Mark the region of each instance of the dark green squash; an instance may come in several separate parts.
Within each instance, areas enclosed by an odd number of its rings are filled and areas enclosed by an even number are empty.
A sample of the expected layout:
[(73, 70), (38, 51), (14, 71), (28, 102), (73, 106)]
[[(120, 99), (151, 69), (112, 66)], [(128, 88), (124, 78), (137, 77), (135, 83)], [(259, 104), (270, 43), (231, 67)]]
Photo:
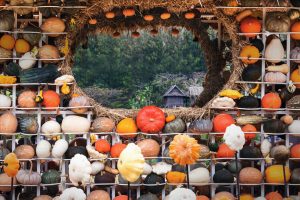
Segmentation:
[(71, 159), (73, 157), (77, 154), (81, 154), (87, 157), (88, 157), (88, 153), (85, 147), (81, 146), (74, 146), (70, 147), (70, 145), (67, 151), (66, 151), (65, 155), (67, 159)]
[(3, 72), (7, 75), (12, 76), (14, 76), (18, 77), (21, 70), (21, 67), (16, 63), (12, 62), (8, 63), (10, 64), (4, 65)]
[[(38, 45), (38, 44), (40, 40), (42, 35), (41, 34), (33, 33), (23, 33), (23, 39), (24, 39), (29, 42), (32, 46)], [(40, 28), (39, 27), (35, 27), (35, 26), (30, 25), (26, 27), (25, 27), (23, 31), (26, 32), (41, 32)]]
[(232, 173), (225, 169), (221, 169), (221, 170), (216, 171), (213, 177), (214, 184), (215, 183), (233, 183), (234, 181), (234, 175), (233, 177)]
[(115, 175), (107, 172), (103, 172), (98, 173), (95, 177), (94, 181), (96, 182), (94, 183), (106, 183), (110, 184), (115, 183)]
[(0, 30), (5, 31), (11, 31), (13, 29), (14, 25), (15, 18), (14, 17), (14, 13), (11, 11), (4, 10), (0, 10)]
[(236, 167), (236, 161), (234, 160), (232, 160), (228, 162), (226, 166), (227, 169), (232, 173), (236, 173), (237, 169), (238, 169), (239, 172), (242, 168), (242, 165), (240, 161), (237, 162), (238, 167)]
[(180, 118), (176, 118), (176, 119), (166, 124), (163, 130), (164, 133), (183, 133), (186, 129), (186, 125), (184, 121)]
[(161, 193), (164, 188), (164, 184), (161, 183), (165, 183), (165, 178), (162, 176), (158, 175), (154, 173), (152, 173), (148, 175), (147, 176), (144, 181), (144, 184), (153, 184), (157, 184), (158, 183), (163, 185), (148, 186), (146, 185), (145, 188), (148, 191), (154, 194), (158, 194)]
[(258, 48), (259, 51), (262, 52), (264, 48), (264, 44), (263, 44), (262, 40), (258, 39), (255, 38), (255, 39), (250, 40), (250, 43), (257, 48)]
[(240, 153), (240, 157), (243, 158), (260, 158), (262, 157), (261, 152), (257, 147), (249, 146), (245, 146), (241, 149)]
[(240, 98), (237, 102), (238, 107), (241, 108), (258, 108), (260, 105), (260, 101), (256, 98), (252, 96), (244, 96)]
[(225, 167), (222, 163), (216, 163), (215, 166), (215, 171), (223, 170)]
[(297, 168), (292, 171), (291, 179), (291, 183), (296, 184), (300, 184), (300, 168)]
[(212, 130), (213, 126), (211, 120), (209, 119), (205, 120), (207, 119), (204, 119), (200, 120), (196, 120), (190, 123), (189, 127), (188, 128), (188, 132), (191, 133), (208, 133)]
[(54, 81), (58, 76), (59, 75), (57, 66), (55, 65), (49, 64), (42, 68), (30, 68), (32, 69), (23, 70), (20, 74), (20, 82), (23, 83), (53, 83)]
[(277, 119), (273, 119), (269, 120), (263, 123), (263, 129), (265, 133), (284, 133), (285, 129), (285, 125), (281, 120)]
[(245, 81), (256, 81), (261, 78), (261, 65), (257, 64), (252, 64), (254, 65), (249, 65), (243, 70), (242, 75), (242, 80)]
[(137, 199), (140, 200), (159, 200), (159, 198), (155, 195), (151, 193), (147, 193), (147, 194), (142, 195)]
[(0, 146), (0, 160), (4, 160), (5, 156), (11, 152), (6, 148), (2, 146)]
[(37, 121), (36, 117), (30, 116), (25, 116), (18, 119), (18, 121), (20, 130), (22, 133), (31, 134), (36, 134), (38, 131), (39, 125)]
[[(42, 184), (49, 184), (60, 183), (61, 179), (60, 177), (60, 173), (58, 171), (54, 170), (48, 170), (42, 174)], [(45, 193), (51, 196), (53, 196), (57, 194), (59, 190), (59, 189), (58, 185), (53, 185), (49, 186), (46, 186), (46, 191)]]
[(279, 93), (279, 95), (281, 99), (283, 102), (287, 102), (291, 99), (292, 99), (294, 95), (295, 94), (291, 92), (287, 89), (289, 88), (284, 87), (286, 88), (281, 89)]

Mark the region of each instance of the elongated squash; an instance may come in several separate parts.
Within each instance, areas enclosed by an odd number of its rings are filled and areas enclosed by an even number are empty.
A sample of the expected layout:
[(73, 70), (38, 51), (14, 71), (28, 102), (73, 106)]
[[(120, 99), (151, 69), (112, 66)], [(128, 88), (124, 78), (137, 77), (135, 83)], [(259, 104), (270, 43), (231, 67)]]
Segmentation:
[(90, 128), (91, 122), (86, 118), (78, 116), (72, 115), (65, 117), (62, 122), (61, 127), (63, 132), (68, 133), (80, 133), (88, 132)]
[(53, 83), (56, 78), (57, 78), (59, 74), (56, 65), (50, 65), (46, 65), (46, 66), (42, 68), (33, 68), (25, 70), (23, 70), (20, 74), (20, 82), (23, 83)]

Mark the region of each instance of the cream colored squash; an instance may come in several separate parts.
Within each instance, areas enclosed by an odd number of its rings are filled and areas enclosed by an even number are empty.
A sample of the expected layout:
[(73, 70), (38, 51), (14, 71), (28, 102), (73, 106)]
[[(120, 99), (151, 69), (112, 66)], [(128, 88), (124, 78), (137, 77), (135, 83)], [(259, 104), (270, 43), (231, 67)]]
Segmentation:
[(195, 200), (197, 199), (196, 195), (192, 190), (184, 188), (176, 188), (175, 190), (171, 191), (171, 193), (167, 196), (166, 200)]
[(104, 164), (98, 161), (96, 161), (91, 164), (92, 170), (91, 175), (95, 175), (99, 173), (100, 171), (104, 170), (105, 166)]
[(36, 153), (38, 158), (48, 158), (50, 156), (51, 152), (51, 144), (46, 140), (43, 140), (39, 141), (39, 142), (36, 147)]
[(86, 200), (86, 195), (82, 189), (79, 189), (75, 187), (73, 187), (65, 189), (59, 197), (58, 200)]
[(267, 61), (273, 63), (277, 63), (281, 62), (285, 55), (284, 47), (283, 46), (280, 39), (276, 37), (277, 38), (272, 39), (268, 46), (266, 48), (265, 53), (265, 57)]
[(68, 133), (81, 133), (88, 132), (90, 128), (91, 124), (90, 120), (89, 120), (86, 118), (78, 116), (73, 115), (69, 115), (71, 116), (68, 116), (63, 119), (61, 127), (63, 132)]
[(30, 162), (30, 170), (25, 170), (23, 169), (19, 170), (17, 176), (16, 174), (16, 178), (18, 182), (24, 185), (37, 185), (41, 183), (41, 177), (40, 173), (32, 171), (32, 162)]
[(293, 120), (292, 124), (289, 125), (288, 128), (289, 133), (300, 133), (300, 120)]
[(208, 170), (209, 169), (207, 169), (203, 167), (200, 167), (195, 169), (191, 171), (190, 172), (190, 182), (194, 184), (201, 183), (209, 183), (210, 181), (210, 174)]
[(58, 140), (57, 140), (54, 145), (52, 149), (52, 156), (55, 158), (61, 158), (67, 150), (68, 148), (68, 142), (66, 140), (62, 139)]
[(45, 122), (42, 126), (41, 128), (41, 132), (48, 135), (45, 136), (48, 137), (49, 137), (49, 138), (56, 135), (55, 133), (60, 133), (61, 131), (61, 127), (59, 123), (53, 120), (52, 120)]
[(69, 178), (73, 185), (76, 186), (82, 185), (84, 186), (88, 183), (90, 182), (90, 176), (92, 172), (92, 168), (91, 164), (85, 156), (81, 154), (76, 154), (71, 160), (69, 166)]
[(12, 103), (12, 102), (11, 98), (5, 95), (1, 94), (0, 95), (0, 107), (10, 107)]

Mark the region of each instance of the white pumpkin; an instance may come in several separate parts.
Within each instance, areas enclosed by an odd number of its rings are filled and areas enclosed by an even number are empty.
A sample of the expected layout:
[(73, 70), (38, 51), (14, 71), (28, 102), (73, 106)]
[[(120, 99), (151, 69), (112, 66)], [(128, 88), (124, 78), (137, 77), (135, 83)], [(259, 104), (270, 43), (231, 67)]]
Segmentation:
[(219, 98), (214, 99), (212, 103), (212, 107), (215, 108), (233, 108), (235, 105), (236, 104), (234, 100), (230, 98), (226, 97), (217, 97)]
[(192, 190), (184, 188), (176, 188), (175, 190), (171, 191), (171, 192), (166, 198), (166, 200), (195, 200), (197, 199), (196, 195)]
[(61, 200), (86, 200), (86, 195), (82, 189), (79, 189), (75, 187), (73, 187), (65, 189), (59, 197), (58, 199)]
[(85, 156), (81, 154), (76, 154), (71, 160), (69, 166), (69, 178), (73, 185), (77, 186), (81, 185), (85, 186), (86, 184), (90, 182), (90, 176), (92, 172), (92, 168), (91, 164)]
[(6, 96), (7, 95), (0, 94), (0, 107), (11, 107), (12, 102), (10, 97)]
[(295, 48), (291, 50), (290, 54), (290, 58), (293, 59), (297, 59), (292, 61), (299, 64), (300, 64), (300, 47), (295, 47)]
[(292, 124), (289, 125), (288, 128), (289, 133), (300, 133), (300, 120), (293, 120)]
[(266, 82), (282, 83), (286, 82), (287, 76), (284, 74), (280, 72), (269, 72), (267, 73), (266, 73), (264, 78)]
[(152, 167), (153, 170), (152, 171), (157, 174), (160, 175), (166, 174), (168, 172), (172, 170), (172, 165), (168, 164), (165, 162), (159, 162), (154, 165)]
[(23, 169), (19, 170), (16, 176), (16, 178), (18, 182), (24, 185), (37, 185), (41, 183), (41, 174), (37, 172), (32, 172), (32, 161), (31, 163), (30, 170), (25, 170)]
[(104, 170), (105, 166), (104, 164), (98, 161), (96, 161), (92, 163), (91, 166), (92, 166), (92, 170), (91, 175), (95, 175), (99, 173), (99, 172)]
[(190, 171), (189, 175), (190, 183), (196, 184), (199, 183), (209, 183), (210, 181), (210, 175), (209, 170), (203, 167), (199, 167), (201, 168), (197, 168), (191, 171)]
[(55, 133), (59, 133), (61, 132), (61, 128), (60, 124), (57, 121), (51, 120), (46, 122), (42, 125), (41, 129), (42, 133), (47, 134), (46, 137), (51, 137), (55, 135)]
[(147, 163), (144, 164), (144, 168), (142, 174), (143, 175), (147, 175), (151, 173), (152, 172), (152, 168), (151, 165), (150, 165)]
[(86, 118), (78, 116), (73, 115), (69, 115), (71, 116), (68, 116), (63, 119), (61, 127), (62, 127), (62, 131), (66, 133), (84, 133), (89, 131), (91, 124), (90, 120), (89, 120)]
[(60, 139), (56, 141), (52, 149), (52, 156), (55, 158), (61, 158), (67, 150), (68, 148), (68, 143), (67, 141), (63, 139)]
[(276, 37), (277, 38), (272, 39), (266, 48), (265, 53), (265, 57), (267, 61), (273, 63), (277, 63), (281, 62), (285, 55), (285, 51), (280, 39)]
[(48, 158), (51, 154), (51, 144), (46, 140), (43, 140), (39, 141), (39, 142), (36, 147), (36, 154), (38, 158)]

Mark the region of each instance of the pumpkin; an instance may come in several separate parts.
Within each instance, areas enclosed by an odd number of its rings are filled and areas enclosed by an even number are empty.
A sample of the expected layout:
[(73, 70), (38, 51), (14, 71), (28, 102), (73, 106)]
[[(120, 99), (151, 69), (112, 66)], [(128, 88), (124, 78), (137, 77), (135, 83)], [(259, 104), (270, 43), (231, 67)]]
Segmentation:
[(234, 8), (234, 7), (238, 7), (238, 2), (235, 0), (228, 0), (226, 1), (225, 2), (225, 6), (231, 7), (233, 8), (228, 8), (222, 9), (223, 13), (230, 16), (235, 15), (238, 10), (238, 8)]
[(104, 139), (98, 139), (95, 143), (95, 148), (98, 152), (102, 153), (106, 153), (110, 152), (110, 149), (111, 147), (108, 141)]
[(181, 172), (174, 171), (170, 171), (172, 172), (168, 172), (166, 175), (166, 178), (168, 183), (176, 183), (174, 184), (183, 183), (185, 180), (186, 174)]
[(18, 123), (19, 121), (19, 127), (22, 133), (29, 134), (36, 134), (38, 132), (39, 126), (38, 122), (36, 117), (28, 116), (27, 117), (23, 117), (19, 118)]
[(40, 173), (36, 172), (32, 172), (32, 162), (30, 162), (30, 170), (25, 170), (23, 169), (19, 170), (17, 176), (16, 174), (16, 178), (18, 182), (19, 183), (25, 185), (37, 185), (41, 183), (41, 177)]
[(18, 106), (22, 108), (34, 108), (36, 107), (35, 96), (36, 98), (36, 93), (30, 90), (26, 90), (22, 92), (21, 92), (19, 96), (18, 97)]
[(4, 165), (3, 169), (6, 175), (8, 175), (10, 177), (15, 177), (18, 172), (19, 168), (19, 160), (17, 159), (17, 155), (13, 153), (10, 153), (5, 156), (4, 161), (5, 167)]
[[(31, 8), (30, 7), (33, 6), (33, 2), (34, 4), (33, 0), (26, 0), (22, 1), (16, 0), (11, 0), (9, 1), (11, 6), (17, 6), (12, 9), (18, 14), (22, 16), (22, 15), (26, 15), (32, 12), (34, 10)], [(24, 8), (22, 8), (23, 5), (24, 6), (26, 7)], [(30, 8), (26, 8), (27, 5)], [(22, 6), (21, 7), (18, 7), (18, 6)]]
[(144, 157), (156, 157), (158, 156), (160, 151), (160, 147), (159, 143), (155, 140), (151, 139), (145, 139), (137, 142), (137, 146), (140, 148), (142, 153)]
[(41, 195), (36, 197), (32, 200), (52, 200), (52, 197), (47, 195)]
[(131, 118), (125, 118), (119, 122), (117, 126), (116, 131), (121, 137), (128, 138), (134, 138), (136, 135), (137, 129), (138, 131), (135, 121)]
[(195, 17), (195, 13), (193, 12), (186, 12), (184, 15), (185, 19), (189, 19), (188, 20), (196, 18)]
[(74, 98), (73, 96), (69, 103), (69, 107), (82, 107), (84, 108), (72, 108), (71, 110), (76, 113), (78, 114), (82, 114), (86, 112), (89, 109), (84, 107), (87, 107), (85, 106), (90, 106), (90, 104), (88, 98), (84, 96), (75, 96)]
[[(3, 59), (6, 58), (12, 58), (12, 51), (4, 49), (5, 48), (0, 47), (0, 58), (4, 58), (0, 60), (0, 63), (5, 63), (5, 62), (9, 60), (7, 59)], [(1, 84), (3, 84), (2, 82)]]
[(59, 62), (60, 54), (58, 48), (52, 45), (43, 45), (43, 46), (39, 48), (38, 54), (40, 59), (42, 59), (42, 62), (45, 63), (57, 63)]
[(249, 65), (245, 68), (244, 69), (242, 73), (242, 80), (247, 81), (258, 81), (256, 80), (260, 79), (261, 75), (261, 65)]
[(263, 178), (263, 177), (260, 171), (257, 169), (253, 167), (245, 167), (247, 168), (243, 168), (239, 173), (239, 177), (240, 183), (249, 184), (260, 184)]
[(30, 51), (30, 45), (26, 40), (22, 39), (17, 39), (15, 45), (15, 49), (17, 53), (23, 54)]
[(169, 195), (168, 195), (166, 199), (169, 200), (196, 200), (196, 196), (194, 192), (192, 190), (184, 188), (177, 188), (173, 190), (172, 190)]
[(149, 133), (156, 133), (160, 132), (163, 128), (165, 124), (165, 115), (163, 111), (159, 108), (155, 106), (145, 106), (138, 112), (136, 120), (137, 122), (137, 126), (142, 132)]
[[(290, 31), (291, 32), (300, 32), (300, 22), (298, 21), (297, 21), (291, 26)], [(300, 34), (298, 33), (293, 33), (290, 35), (292, 39), (296, 40), (300, 40)]]
[(199, 167), (195, 169), (194, 169), (189, 172), (190, 183), (194, 184), (198, 184), (198, 183), (202, 184), (203, 183), (209, 183), (210, 181), (210, 174), (208, 169), (203, 167)]
[(14, 48), (15, 44), (15, 40), (13, 36), (6, 34), (4, 34), (0, 39), (0, 46), (5, 49), (10, 50), (12, 50)]
[(0, 15), (0, 30), (5, 31), (11, 31), (13, 29), (14, 25), (14, 20), (15, 20), (13, 11), (3, 10), (1, 10)]
[(60, 103), (60, 98), (59, 94), (52, 90), (48, 90), (43, 92), (43, 100), (42, 105), (47, 108), (52, 108), (59, 107)]
[(110, 154), (112, 158), (118, 158), (123, 150), (125, 149), (127, 145), (126, 144), (118, 143), (116, 144), (115, 144), (111, 147)]
[(234, 100), (230, 98), (226, 97), (218, 97), (214, 99), (211, 105), (212, 108), (233, 108), (235, 105), (236, 104)]
[(234, 181), (234, 175), (233, 177), (232, 173), (225, 169), (221, 169), (221, 170), (216, 171), (213, 177), (214, 184), (215, 183), (233, 183)]
[(71, 115), (66, 117), (65, 117), (62, 122), (61, 127), (63, 132), (66, 133), (80, 133), (78, 132), (84, 133), (89, 132), (91, 122), (87, 118), (73, 115)]
[(135, 10), (130, 8), (126, 8), (128, 9), (124, 9), (122, 12), (125, 17), (130, 17), (135, 15)]
[(284, 74), (280, 72), (270, 72), (266, 73), (264, 78), (266, 82), (281, 83), (285, 83), (287, 79), (287, 76)]
[(230, 158), (234, 157), (235, 153), (235, 151), (231, 150), (225, 143), (221, 143), (223, 144), (220, 144), (216, 155), (217, 158)]
[(219, 114), (214, 117), (213, 120), (213, 128), (215, 132), (225, 132), (226, 128), (232, 124), (236, 123), (235, 122), (235, 121), (231, 115), (224, 113), (223, 114)]
[[(1, 175), (0, 173), (0, 185), (10, 185), (8, 186), (0, 186), (0, 191), (3, 192), (7, 192), (11, 191), (11, 187), (10, 187), (12, 180), (12, 178), (7, 175), (6, 173), (2, 173)], [(17, 183), (16, 178), (13, 178), (13, 183), (15, 185)]]
[(98, 133), (105, 132), (112, 132), (114, 130), (115, 126), (115, 124), (113, 120), (109, 118), (105, 117), (101, 117), (97, 118), (93, 121), (92, 126), (91, 128), (93, 132), (100, 132)]
[(300, 144), (296, 144), (292, 146), (290, 150), (290, 154), (291, 158), (300, 158)]
[(285, 124), (280, 120), (276, 119), (272, 119), (270, 120), (269, 120), (263, 123), (264, 124), (263, 129), (265, 133), (283, 133), (285, 129)]
[(180, 118), (176, 118), (176, 119), (170, 122), (166, 123), (166, 124), (163, 130), (164, 133), (181, 133), (185, 131), (186, 127), (186, 125), (184, 121)]
[(166, 122), (167, 123), (172, 121), (176, 119), (176, 116), (172, 114), (173, 115), (168, 115), (165, 120)]
[(265, 94), (262, 99), (261, 102), (262, 108), (266, 108), (277, 109), (281, 107), (281, 103), (282, 103), (278, 93), (275, 93), (272, 92)]
[(58, 133), (61, 133), (61, 128), (60, 124), (57, 121), (51, 120), (46, 122), (42, 125), (41, 130), (41, 132), (44, 134), (46, 134), (46, 137), (51, 137)]
[(266, 194), (265, 199), (268, 200), (283, 200), (283, 198), (281, 194), (276, 191), (277, 192), (268, 192), (270, 193)]
[[(300, 81), (300, 71), (299, 73), (300, 70), (299, 69), (295, 69), (292, 73), (290, 79), (292, 82), (295, 82), (299, 83)], [(300, 84), (293, 84), (298, 88), (300, 88)]]
[(105, 15), (106, 18), (109, 19), (113, 19), (115, 17), (115, 13), (111, 11), (110, 12), (106, 12)]
[(225, 200), (223, 199), (230, 200), (235, 200), (235, 197), (233, 196), (234, 195), (228, 192), (219, 192), (211, 199), (214, 200)]
[(108, 184), (115, 183), (115, 175), (107, 172), (103, 172), (105, 173), (100, 173), (96, 174), (95, 179), (94, 178), (95, 183), (103, 183), (101, 184), (105, 183)]
[(129, 143), (125, 149), (124, 149), (120, 155), (117, 165), (118, 169), (120, 173), (124, 179), (130, 182), (135, 182), (139, 178), (142, 173), (144, 168), (145, 160), (142, 154), (142, 152), (139, 146), (138, 146), (133, 143)]
[(241, 108), (258, 108), (259, 106), (259, 99), (256, 98), (252, 96), (244, 96), (240, 98), (237, 102), (238, 107)]
[(42, 36), (41, 34), (33, 33), (25, 33), (27, 32), (40, 32), (40, 28), (37, 27), (32, 25), (30, 25), (24, 28), (24, 33), (22, 34), (23, 38), (24, 39), (30, 43), (30, 45), (34, 46), (38, 44)]
[(32, 159), (34, 157), (35, 153), (35, 152), (34, 148), (30, 145), (21, 145), (15, 148), (14, 152), (17, 156), (18, 159)]
[[(287, 125), (291, 125), (294, 121), (293, 117), (290, 115), (285, 115), (283, 116), (279, 119)], [(293, 132), (293, 126), (288, 126), (291, 127), (291, 132)], [(295, 124), (294, 125), (300, 122), (299, 120), (299, 122), (295, 122)], [(289, 131), (290, 133), (290, 128)]]
[(204, 119), (200, 120), (196, 120), (191, 123), (190, 124), (188, 128), (188, 132), (193, 133), (208, 133), (212, 131), (213, 125), (211, 120), (209, 119)]
[(241, 149), (240, 153), (240, 157), (243, 158), (259, 158), (261, 157), (261, 153), (259, 149), (257, 147), (249, 146), (245, 146)]
[[(281, 165), (273, 165), (266, 168), (265, 173), (266, 182), (269, 183), (284, 183), (283, 166)], [(286, 178), (286, 182), (289, 182), (291, 175), (291, 173), (289, 167), (285, 166), (284, 171), (285, 169)]]
[(206, 196), (204, 195), (200, 195), (196, 197), (196, 200), (208, 200), (210, 199)]
[(175, 162), (180, 165), (193, 164), (195, 163), (198, 158), (199, 160), (200, 154), (200, 146), (195, 139), (187, 135), (176, 135), (173, 139), (169, 146), (169, 154), (172, 159), (174, 159)]
[[(290, 115), (291, 119), (286, 119), (287, 122), (291, 122), (289, 126), (288, 127), (288, 132), (291, 133), (299, 133), (300, 120), (293, 120), (293, 119)], [(285, 124), (287, 124), (286, 122)]]
[(251, 45), (247, 45), (243, 47), (240, 53), (240, 57), (242, 58), (242, 62), (246, 64), (253, 64), (257, 62), (259, 57), (260, 57), (260, 53), (257, 47)]
[(161, 14), (160, 17), (161, 19), (166, 20), (170, 18), (171, 18), (171, 14), (167, 12), (165, 12)]
[(297, 168), (292, 171), (291, 179), (291, 183), (298, 184), (300, 183), (300, 168)]
[(10, 97), (2, 94), (0, 94), (0, 107), (5, 108), (11, 107), (12, 101)]
[(41, 178), (42, 178), (41, 182), (45, 184), (48, 184), (59, 183), (61, 179), (60, 178), (60, 173), (58, 171), (51, 169), (43, 173)]
[[(151, 186), (147, 185), (145, 187), (146, 190), (154, 194), (158, 194), (161, 193), (164, 188), (165, 178), (163, 176), (155, 174), (156, 173), (152, 173), (148, 175), (147, 176), (144, 181), (144, 184), (152, 184)], [(158, 184), (162, 184), (160, 185), (158, 185)], [(155, 184), (156, 184), (157, 184), (156, 186)]]
[(60, 139), (56, 141), (52, 149), (52, 156), (55, 158), (61, 158), (67, 150), (68, 148), (68, 143), (67, 141), (63, 139)]
[(113, 200), (128, 200), (128, 196), (126, 195), (118, 195), (120, 196), (116, 196)]
[(39, 142), (36, 147), (36, 154), (38, 158), (48, 158), (51, 154), (51, 144), (46, 140), (43, 140), (39, 141)]
[(43, 32), (49, 33), (51, 33), (47, 35), (50, 37), (57, 37), (61, 34), (56, 34), (58, 33), (62, 33), (64, 32), (66, 27), (64, 21), (56, 17), (51, 17), (47, 19), (46, 19), (40, 27)]
[(270, 157), (274, 159), (277, 164), (282, 164), (287, 163), (285, 162), (289, 159), (289, 155), (290, 153), (288, 147), (287, 147), (283, 145), (276, 145), (278, 146), (274, 146), (271, 150), (270, 153)]
[(244, 126), (243, 125), (242, 130), (245, 134), (245, 139), (249, 141), (250, 140), (254, 139), (256, 137), (256, 133), (248, 133), (251, 132), (257, 132), (257, 130), (255, 126), (250, 124), (248, 124)]
[(240, 22), (240, 29), (242, 33), (248, 33), (244, 35), (247, 37), (254, 37), (259, 33), (261, 32), (261, 27), (262, 27), (261, 23), (257, 18), (250, 16), (245, 18)]
[(289, 17), (286, 13), (282, 12), (271, 12), (267, 14), (265, 22), (265, 26), (267, 31), (272, 32), (288, 32), (291, 24), (291, 22)]
[(272, 35), (268, 37), (273, 37), (267, 46), (265, 50), (265, 57), (267, 61), (273, 63), (277, 63), (281, 62), (285, 55), (285, 51), (281, 41), (277, 36), (275, 36)]
[(290, 52), (290, 57), (292, 60), (294, 62), (298, 64), (300, 64), (300, 47), (297, 47), (293, 48)]
[(144, 15), (143, 17), (145, 21), (153, 21), (154, 20), (154, 16), (152, 15)]
[(235, 160), (232, 160), (228, 162), (226, 166), (227, 169), (232, 173), (236, 173), (240, 171), (242, 169), (242, 165), (240, 161), (237, 161), (237, 164)]
[(8, 111), (4, 113), (0, 116), (0, 132), (1, 134), (10, 135), (14, 134), (17, 130), (18, 122), (16, 117), (11, 113), (13, 112)]

